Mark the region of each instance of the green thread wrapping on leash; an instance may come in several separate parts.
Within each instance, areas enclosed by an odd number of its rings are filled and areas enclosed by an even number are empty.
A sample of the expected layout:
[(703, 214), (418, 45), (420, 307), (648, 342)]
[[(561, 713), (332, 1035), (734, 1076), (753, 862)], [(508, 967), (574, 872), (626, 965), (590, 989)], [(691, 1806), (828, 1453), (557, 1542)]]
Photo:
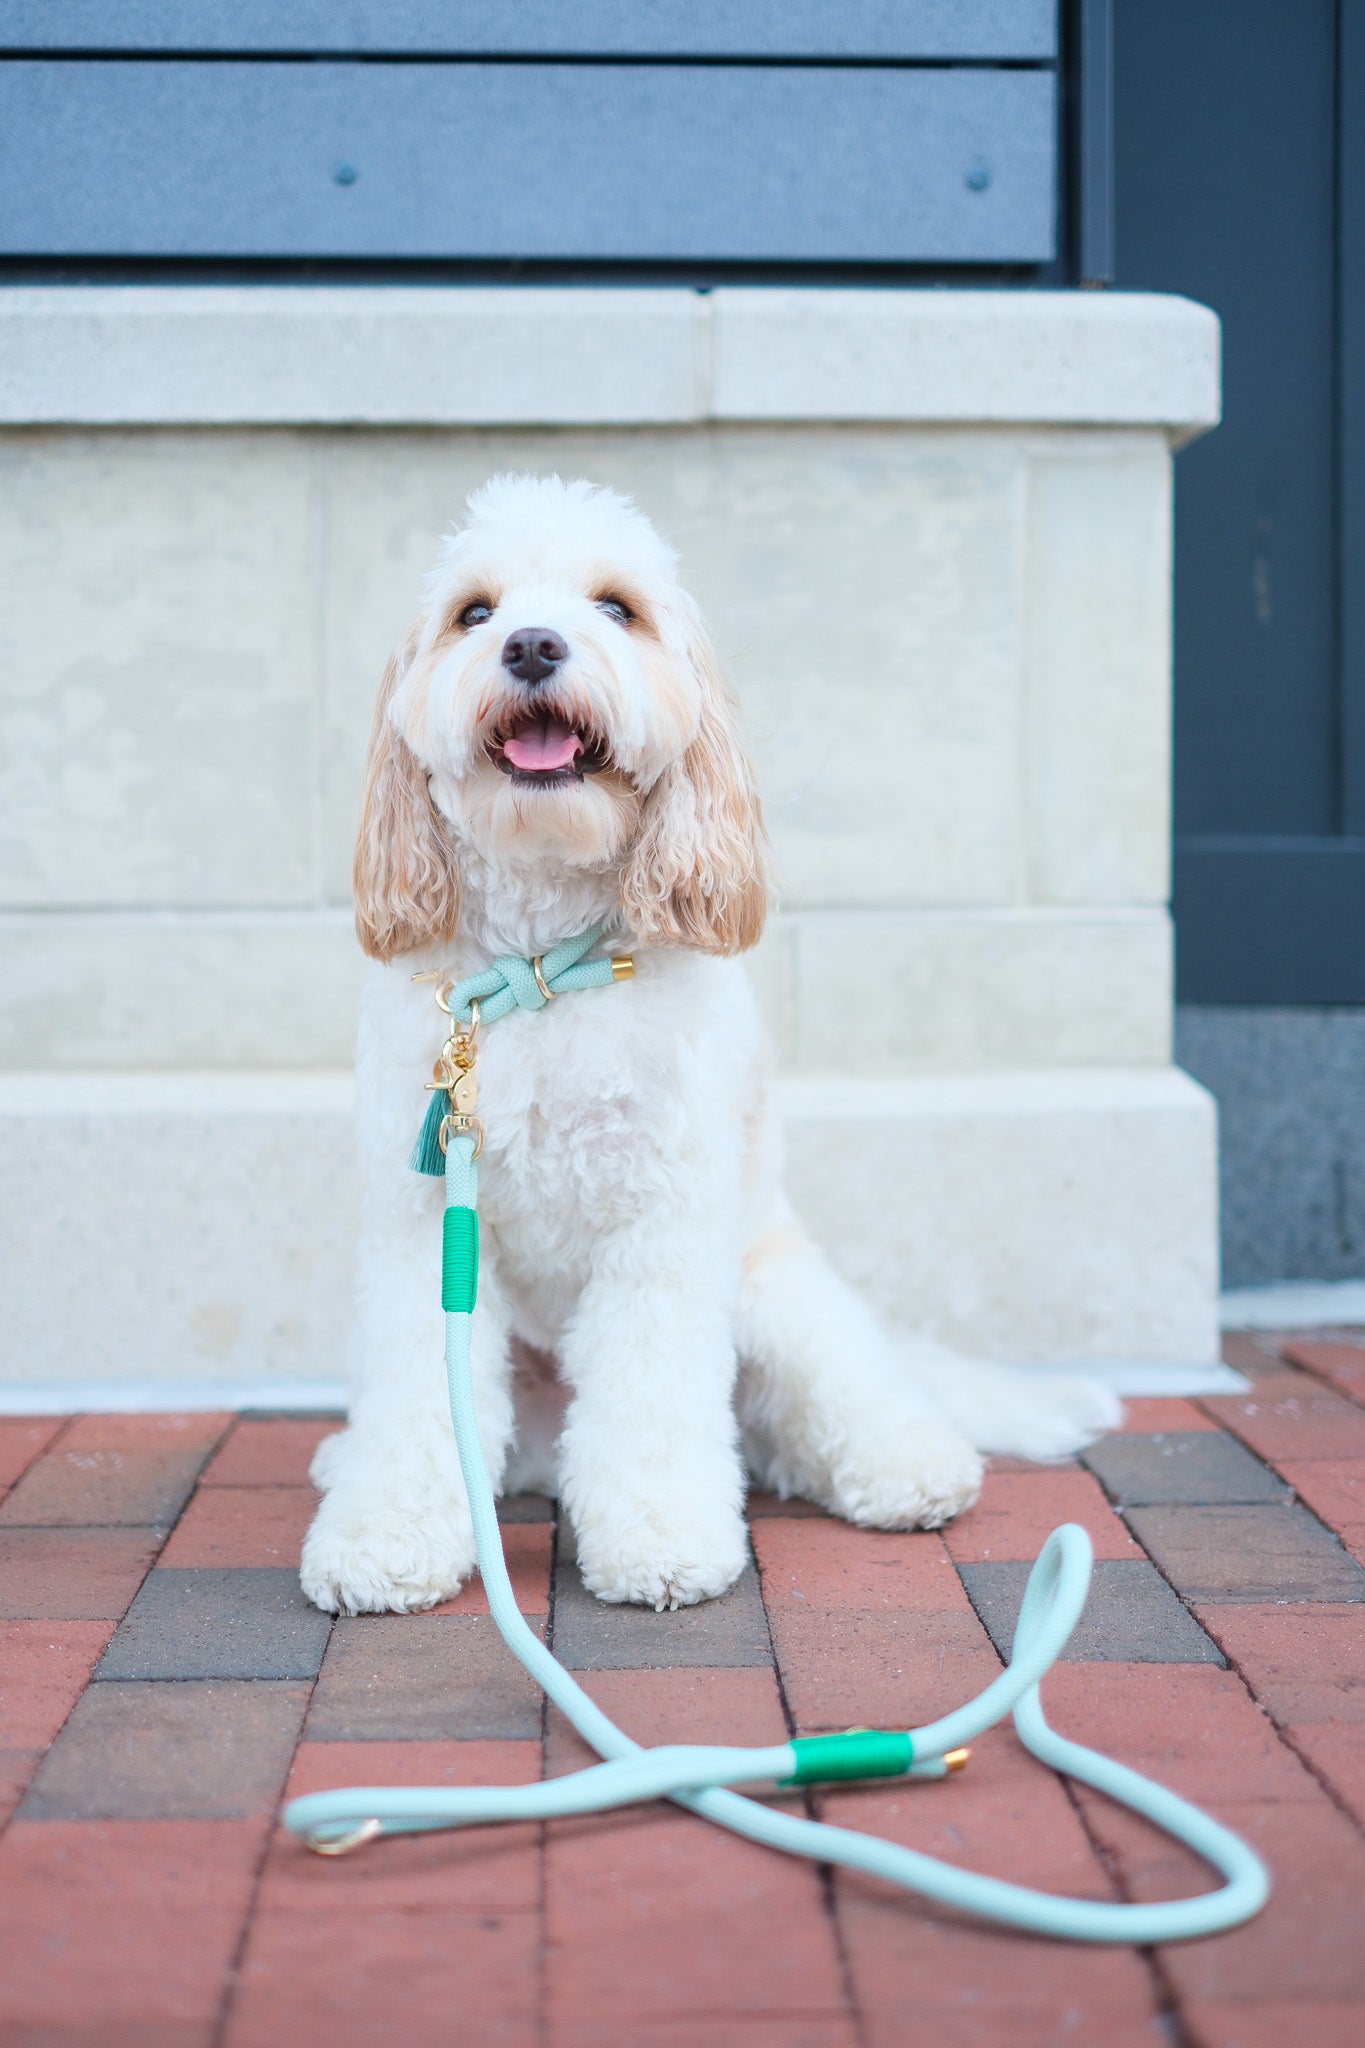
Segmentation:
[(476, 1301), (479, 1257), (478, 1213), (471, 1207), (450, 1206), (444, 1210), (442, 1257), (442, 1306), (446, 1313), (472, 1314)]
[(782, 1783), (793, 1785), (813, 1782), (903, 1775), (913, 1762), (913, 1745), (909, 1733), (859, 1730), (832, 1735), (793, 1739), (791, 1746), (796, 1758), (796, 1770)]

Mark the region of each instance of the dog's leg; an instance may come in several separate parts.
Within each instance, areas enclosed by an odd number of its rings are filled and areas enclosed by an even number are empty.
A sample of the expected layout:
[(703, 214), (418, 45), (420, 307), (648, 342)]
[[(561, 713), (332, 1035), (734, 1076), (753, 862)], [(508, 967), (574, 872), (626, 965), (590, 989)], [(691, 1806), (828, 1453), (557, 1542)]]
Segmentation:
[(734, 1415), (733, 1263), (711, 1231), (692, 1230), (675, 1218), (655, 1219), (602, 1248), (597, 1272), (580, 1298), (561, 1347), (561, 1371), (573, 1391), (560, 1448), (562, 1497), (574, 1527), (580, 1568), (587, 1586), (603, 1600), (673, 1608), (716, 1596), (731, 1586), (745, 1566), (744, 1479)]
[[(439, 1290), (440, 1226), (435, 1187), (403, 1169), (368, 1189), (359, 1258), (357, 1317), (357, 1382), (348, 1430), (325, 1440), (314, 1461), (313, 1478), (326, 1492), (304, 1545), (301, 1577), (305, 1593), (319, 1608), (347, 1613), (420, 1610), (454, 1594), (475, 1565), (475, 1545), (448, 1409)], [(474, 1321), (472, 1356), (475, 1396), (486, 1460), (498, 1488), (512, 1430), (507, 1315), (492, 1258), (484, 1257)]]
[(931, 1396), (907, 1375), (892, 1343), (859, 1296), (836, 1275), (789, 1212), (750, 1245), (741, 1286), (738, 1331), (743, 1362), (738, 1403), (748, 1461), (755, 1477), (781, 1494), (808, 1497), (855, 1523), (886, 1528), (937, 1527), (972, 1503), (979, 1488), (982, 1466), (975, 1450)]

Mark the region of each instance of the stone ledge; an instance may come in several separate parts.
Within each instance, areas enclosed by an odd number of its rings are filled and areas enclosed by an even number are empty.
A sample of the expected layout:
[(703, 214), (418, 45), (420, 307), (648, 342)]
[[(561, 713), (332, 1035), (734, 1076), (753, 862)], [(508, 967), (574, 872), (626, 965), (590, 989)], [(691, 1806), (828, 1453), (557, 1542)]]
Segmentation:
[(12, 287), (0, 294), (0, 422), (11, 424), (621, 424), (804, 420), (1082, 424), (1163, 427), (1179, 442), (1215, 424), (1219, 416), (1219, 322), (1211, 311), (1177, 296), (1082, 292), (723, 288), (705, 293), (682, 288)]
[[(1135, 1360), (1205, 1368), (1217, 1358), (1212, 1099), (1174, 1068), (942, 1076), (917, 1081), (795, 1080), (780, 1084), (793, 1196), (818, 1240), (898, 1323), (981, 1355), (1025, 1361)], [(10, 1253), (0, 1384), (64, 1383), (78, 1360), (82, 1380), (238, 1383), (258, 1391), (263, 1380), (336, 1382), (351, 1294), (356, 1197), (349, 1074), (337, 1073), (7, 1075), (0, 1078), (0, 1233)]]

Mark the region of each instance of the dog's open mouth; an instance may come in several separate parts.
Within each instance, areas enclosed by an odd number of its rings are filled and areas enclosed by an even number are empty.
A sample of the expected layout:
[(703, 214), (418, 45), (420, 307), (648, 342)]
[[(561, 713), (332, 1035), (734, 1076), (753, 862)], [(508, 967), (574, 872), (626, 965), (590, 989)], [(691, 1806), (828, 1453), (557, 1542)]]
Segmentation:
[(489, 751), (497, 766), (520, 783), (546, 787), (580, 780), (587, 774), (599, 771), (606, 763), (609, 754), (605, 741), (585, 728), (577, 728), (558, 714), (547, 710), (537, 710), (494, 734), (489, 743)]

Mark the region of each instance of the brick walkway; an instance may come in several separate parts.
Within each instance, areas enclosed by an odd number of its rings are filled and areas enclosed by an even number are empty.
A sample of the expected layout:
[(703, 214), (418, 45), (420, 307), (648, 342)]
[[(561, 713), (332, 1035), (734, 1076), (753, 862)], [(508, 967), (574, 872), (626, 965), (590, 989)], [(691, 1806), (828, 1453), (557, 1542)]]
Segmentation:
[[(354, 1782), (514, 1781), (575, 1766), (587, 1753), (500, 1648), (477, 1584), (433, 1616), (329, 1621), (301, 1602), (294, 1563), (312, 1504), (306, 1461), (332, 1420), (218, 1415), (0, 1421), (0, 1789), (0, 2041), (8, 2048), (448, 2048), (713, 2048), (1053, 2048), (1282, 2048), (1360, 2048), (1365, 2018), (1365, 1343), (1234, 1340), (1231, 1356), (1257, 1383), (1244, 1398), (1131, 1402), (1127, 1428), (1072, 1466), (1042, 1470), (999, 1460), (977, 1508), (943, 1535), (872, 1535), (765, 1498), (751, 1504), (756, 1568), (724, 1602), (667, 1616), (602, 1606), (585, 1595), (547, 1503), (509, 1502), (505, 1533), (520, 1599), (605, 1708), (640, 1739), (772, 1743), (795, 1731), (924, 1721), (963, 1700), (994, 1675), (1030, 1558), (1056, 1520), (1083, 1521), (1101, 1560), (1083, 1633), (1046, 1687), (1053, 1720), (1201, 1800), (1262, 1848), (1278, 1880), (1271, 1907), (1246, 1931), (1154, 1952), (1077, 1949), (979, 1929), (866, 1881), (791, 1863), (664, 1806), (597, 1820), (387, 1842), (336, 1864), (314, 1858), (274, 1828), (283, 1795)], [(1105, 1899), (1204, 1888), (1203, 1867), (1093, 1796), (1075, 1796), (1021, 1752), (1008, 1728), (981, 1739), (965, 1774), (943, 1783), (822, 1794), (819, 1811), (1000, 1874)]]

